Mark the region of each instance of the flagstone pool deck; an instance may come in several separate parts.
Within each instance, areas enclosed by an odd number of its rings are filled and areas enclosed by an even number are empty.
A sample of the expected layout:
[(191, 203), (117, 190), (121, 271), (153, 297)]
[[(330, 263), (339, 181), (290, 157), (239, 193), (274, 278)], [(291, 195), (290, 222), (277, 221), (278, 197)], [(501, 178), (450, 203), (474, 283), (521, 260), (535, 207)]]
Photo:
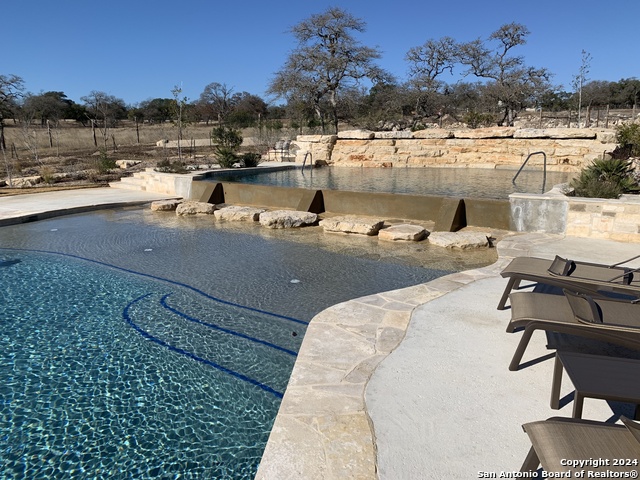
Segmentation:
[[(553, 360), (545, 348), (544, 333), (535, 334), (524, 361), (542, 358), (513, 373), (507, 369), (520, 335), (504, 332), (511, 313), (495, 309), (506, 283), (498, 274), (511, 258), (523, 255), (550, 258), (559, 253), (573, 259), (612, 263), (638, 254), (638, 245), (601, 240), (538, 234), (507, 235), (497, 245), (499, 259), (491, 266), (445, 276), (428, 283), (347, 301), (321, 312), (310, 323), (256, 477), (260, 479), (468, 479), (519, 470), (530, 446), (521, 424), (554, 416), (571, 416), (571, 404), (556, 412), (549, 407)], [(98, 188), (0, 197), (0, 226), (96, 209), (139, 204), (170, 197), (120, 189)], [(620, 413), (633, 414), (627, 406), (589, 399), (585, 403), (584, 418), (608, 421)], [(562, 396), (572, 391), (570, 382), (565, 379)]]

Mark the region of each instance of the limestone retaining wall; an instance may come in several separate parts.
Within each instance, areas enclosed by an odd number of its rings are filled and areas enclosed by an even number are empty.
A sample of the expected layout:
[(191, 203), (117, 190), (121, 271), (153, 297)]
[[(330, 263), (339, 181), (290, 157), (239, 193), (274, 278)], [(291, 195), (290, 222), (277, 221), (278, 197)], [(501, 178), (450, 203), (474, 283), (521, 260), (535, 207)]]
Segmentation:
[[(413, 132), (403, 131), (394, 132), (346, 131), (331, 136), (313, 135), (298, 136), (294, 143), (299, 147), (295, 160), (302, 161), (307, 152), (311, 153), (313, 161), (338, 166), (375, 167), (423, 167), (518, 168), (530, 153), (544, 151), (547, 157), (547, 166), (550, 171), (577, 171), (590, 162), (615, 149), (615, 131), (602, 129), (522, 129), (502, 127), (466, 130), (431, 129)], [(534, 155), (529, 161), (529, 165), (543, 165), (543, 155)]]

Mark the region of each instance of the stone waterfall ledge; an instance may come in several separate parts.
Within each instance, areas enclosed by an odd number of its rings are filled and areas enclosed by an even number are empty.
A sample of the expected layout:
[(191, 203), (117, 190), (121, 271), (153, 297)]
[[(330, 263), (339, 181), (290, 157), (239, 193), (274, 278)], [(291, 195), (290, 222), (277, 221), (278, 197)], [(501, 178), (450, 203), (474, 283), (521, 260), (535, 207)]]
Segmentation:
[(365, 388), (377, 365), (395, 349), (403, 339), (414, 308), (479, 279), (497, 276), (511, 258), (501, 258), (491, 266), (445, 276), (428, 283), (360, 298), (330, 307), (314, 317), (308, 328), (256, 476), (258, 480), (285, 479), (328, 480), (342, 478), (369, 480), (377, 478), (375, 438), (364, 400)]

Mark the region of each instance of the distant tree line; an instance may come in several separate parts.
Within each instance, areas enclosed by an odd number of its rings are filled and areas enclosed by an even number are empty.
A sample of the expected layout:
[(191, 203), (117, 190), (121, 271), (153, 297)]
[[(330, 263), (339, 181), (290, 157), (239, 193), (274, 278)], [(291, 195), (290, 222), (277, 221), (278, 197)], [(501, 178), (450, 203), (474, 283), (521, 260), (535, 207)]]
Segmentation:
[(570, 91), (551, 83), (552, 74), (545, 68), (528, 66), (517, 51), (530, 33), (524, 25), (514, 23), (503, 25), (486, 38), (460, 43), (449, 37), (427, 40), (424, 44), (410, 48), (405, 57), (408, 67), (408, 79), (401, 82), (375, 64), (381, 55), (378, 49), (362, 45), (355, 36), (365, 30), (366, 23), (342, 9), (334, 7), (306, 19), (289, 29), (297, 44), (269, 83), (268, 93), (279, 105), (247, 92), (236, 92), (225, 83), (209, 83), (197, 99), (182, 105), (174, 98), (153, 98), (131, 105), (104, 92), (92, 91), (77, 103), (67, 98), (64, 92), (24, 93), (24, 81), (16, 75), (0, 75), (0, 148), (4, 142), (4, 127), (8, 118), (23, 124), (56, 124), (62, 119), (70, 119), (100, 131), (106, 144), (107, 130), (126, 118), (140, 123), (162, 123), (175, 120), (179, 107), (181, 121), (202, 122), (239, 128), (268, 125), (277, 126), (285, 117), (293, 128), (312, 127), (327, 133), (337, 131), (339, 122), (374, 129), (393, 124), (416, 129), (428, 123), (438, 123), (447, 115), (470, 126), (491, 125), (511, 125), (523, 109), (534, 108), (558, 112), (585, 107), (636, 108), (640, 95), (640, 79), (629, 78), (616, 81), (586, 80), (584, 58), (580, 73), (580, 91)]

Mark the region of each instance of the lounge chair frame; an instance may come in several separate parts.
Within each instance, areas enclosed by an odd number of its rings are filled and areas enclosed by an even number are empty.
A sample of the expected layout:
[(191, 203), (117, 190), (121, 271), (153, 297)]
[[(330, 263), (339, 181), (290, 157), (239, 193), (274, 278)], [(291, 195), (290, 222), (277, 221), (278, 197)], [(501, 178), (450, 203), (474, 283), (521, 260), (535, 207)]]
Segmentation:
[[(535, 472), (540, 464), (548, 472), (564, 472), (571, 471), (573, 475), (578, 472), (593, 471), (629, 472), (637, 471), (638, 467), (632, 460), (640, 458), (640, 425), (622, 416), (623, 425), (577, 419), (554, 417), (547, 420), (524, 424), (523, 428), (531, 440), (532, 446), (521, 468), (521, 472)], [(584, 464), (566, 465), (566, 459), (572, 460), (587, 459), (609, 459), (609, 466), (596, 462), (588, 462)], [(616, 458), (617, 462), (611, 461)]]
[[(521, 281), (528, 281), (567, 289), (596, 296), (601, 296), (607, 292), (640, 297), (640, 281), (633, 281), (633, 273), (640, 269), (620, 266), (639, 257), (637, 256), (609, 266), (596, 263), (566, 260), (558, 257), (554, 260), (532, 257), (515, 257), (501, 273), (502, 277), (509, 279), (498, 305), (498, 310), (504, 310), (510, 293), (514, 290), (521, 288)], [(555, 273), (549, 272), (550, 267), (559, 259), (574, 263), (575, 271), (560, 271)]]
[[(528, 292), (517, 292), (510, 295), (512, 307), (512, 318), (507, 327), (507, 332), (513, 332), (524, 327), (524, 331), (509, 366), (509, 370), (516, 371), (520, 368), (520, 363), (533, 334), (537, 330), (549, 331), (573, 335), (609, 343), (636, 350), (640, 350), (640, 305), (620, 300), (596, 298), (596, 302), (604, 312), (604, 323), (582, 323), (575, 318), (568, 301), (565, 296)], [(622, 313), (627, 317), (620, 321)], [(611, 318), (615, 319), (617, 323), (612, 322)]]

